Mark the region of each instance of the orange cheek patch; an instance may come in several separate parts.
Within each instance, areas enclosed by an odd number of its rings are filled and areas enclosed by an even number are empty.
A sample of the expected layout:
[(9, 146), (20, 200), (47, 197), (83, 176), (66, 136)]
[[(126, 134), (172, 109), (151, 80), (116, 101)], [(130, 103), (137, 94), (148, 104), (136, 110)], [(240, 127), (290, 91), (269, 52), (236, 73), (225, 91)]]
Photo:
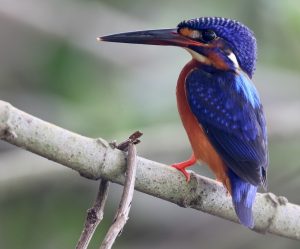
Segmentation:
[(194, 30), (187, 28), (181, 28), (179, 31), (180, 34), (187, 37), (190, 37), (194, 31)]

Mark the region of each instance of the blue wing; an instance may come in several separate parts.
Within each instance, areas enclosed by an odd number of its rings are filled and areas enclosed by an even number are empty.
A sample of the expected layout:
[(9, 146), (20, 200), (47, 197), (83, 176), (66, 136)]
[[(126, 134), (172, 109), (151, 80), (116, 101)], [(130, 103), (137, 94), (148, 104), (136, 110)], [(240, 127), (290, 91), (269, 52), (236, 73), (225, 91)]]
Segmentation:
[(266, 184), (266, 170), (268, 163), (267, 135), (264, 115), (262, 106), (255, 88), (249, 78), (241, 73), (240, 75), (233, 72), (219, 73), (214, 72), (213, 74), (199, 69), (194, 69), (188, 76), (186, 80), (186, 91), (188, 102), (193, 113), (204, 129), (210, 141), (229, 168), (238, 176), (242, 179), (256, 186)]

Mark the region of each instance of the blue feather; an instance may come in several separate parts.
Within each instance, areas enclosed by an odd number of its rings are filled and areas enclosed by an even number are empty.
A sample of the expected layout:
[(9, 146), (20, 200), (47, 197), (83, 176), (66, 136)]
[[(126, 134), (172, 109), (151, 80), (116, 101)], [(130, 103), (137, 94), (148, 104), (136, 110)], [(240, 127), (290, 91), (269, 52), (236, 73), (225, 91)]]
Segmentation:
[(254, 202), (257, 190), (257, 186), (252, 185), (248, 182), (244, 181), (239, 177), (231, 170), (230, 171), (229, 169), (228, 174), (231, 184), (231, 193), (233, 201), (234, 208), (237, 215), (241, 223), (247, 227), (252, 228), (254, 227), (254, 222), (253, 218), (252, 209)]
[(249, 101), (254, 108), (258, 108), (260, 105), (260, 100), (259, 95), (255, 87), (247, 75), (246, 75), (242, 72), (238, 73), (235, 78), (235, 83), (236, 89), (239, 94), (243, 94), (246, 100), (247, 99)]
[(268, 163), (267, 136), (266, 132), (264, 114), (255, 88), (249, 78), (244, 75), (233, 72), (209, 71), (198, 68), (190, 72), (186, 79), (186, 87), (187, 97), (191, 110), (204, 129), (210, 141), (228, 167), (239, 177), (243, 180), (255, 186), (263, 185), (266, 181), (266, 170)]

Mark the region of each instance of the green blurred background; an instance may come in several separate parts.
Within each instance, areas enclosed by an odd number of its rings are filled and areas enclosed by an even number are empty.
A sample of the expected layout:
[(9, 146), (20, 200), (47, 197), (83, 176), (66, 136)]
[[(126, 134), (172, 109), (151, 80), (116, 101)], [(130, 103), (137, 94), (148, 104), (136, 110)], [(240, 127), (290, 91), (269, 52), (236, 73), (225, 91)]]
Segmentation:
[[(246, 1), (230, 0), (217, 1), (207, 0), (142, 1), (116, 0), (91, 1), (51, 0), (0, 0), (0, 99), (10, 102), (17, 107), (38, 117), (83, 135), (120, 141), (136, 130), (144, 131), (143, 143), (138, 147), (141, 156), (169, 164), (189, 157), (190, 149), (176, 110), (175, 89), (177, 77), (184, 64), (189, 60), (189, 55), (182, 49), (166, 47), (97, 43), (96, 36), (119, 32), (143, 29), (175, 27), (181, 20), (204, 16), (222, 16), (238, 19), (254, 30), (258, 40), (259, 54), (257, 69), (254, 79), (265, 106), (270, 137), (270, 153), (269, 190), (279, 195), (284, 195), (293, 203), (300, 204), (300, 72), (300, 2), (296, 0), (279, 1), (261, 0)], [(96, 194), (98, 183), (80, 177), (77, 173), (30, 153), (1, 142), (0, 149), (0, 248), (18, 249), (23, 248), (74, 248), (81, 232), (86, 210), (92, 203)], [(136, 192), (128, 224), (113, 248), (167, 248), (181, 249), (186, 248), (299, 248), (298, 242), (270, 235), (256, 234), (239, 225), (194, 210), (181, 208), (167, 202)], [(113, 218), (122, 190), (120, 186), (112, 185), (104, 220), (89, 248), (97, 248)], [(196, 170), (204, 175), (212, 176), (206, 168), (197, 166)]]

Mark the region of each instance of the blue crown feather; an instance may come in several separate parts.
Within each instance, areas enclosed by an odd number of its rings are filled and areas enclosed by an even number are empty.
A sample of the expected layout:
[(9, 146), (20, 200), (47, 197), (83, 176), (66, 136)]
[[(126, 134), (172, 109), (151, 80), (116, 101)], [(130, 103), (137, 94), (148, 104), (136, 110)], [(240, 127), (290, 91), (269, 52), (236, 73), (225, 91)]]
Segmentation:
[(209, 29), (214, 31), (218, 36), (225, 40), (235, 55), (241, 68), (252, 78), (255, 69), (257, 54), (257, 49), (256, 40), (254, 36), (252, 31), (247, 27), (241, 23), (235, 20), (225, 18), (217, 17), (202, 17), (181, 22), (178, 26), (178, 28), (186, 27), (197, 30), (202, 30)]

